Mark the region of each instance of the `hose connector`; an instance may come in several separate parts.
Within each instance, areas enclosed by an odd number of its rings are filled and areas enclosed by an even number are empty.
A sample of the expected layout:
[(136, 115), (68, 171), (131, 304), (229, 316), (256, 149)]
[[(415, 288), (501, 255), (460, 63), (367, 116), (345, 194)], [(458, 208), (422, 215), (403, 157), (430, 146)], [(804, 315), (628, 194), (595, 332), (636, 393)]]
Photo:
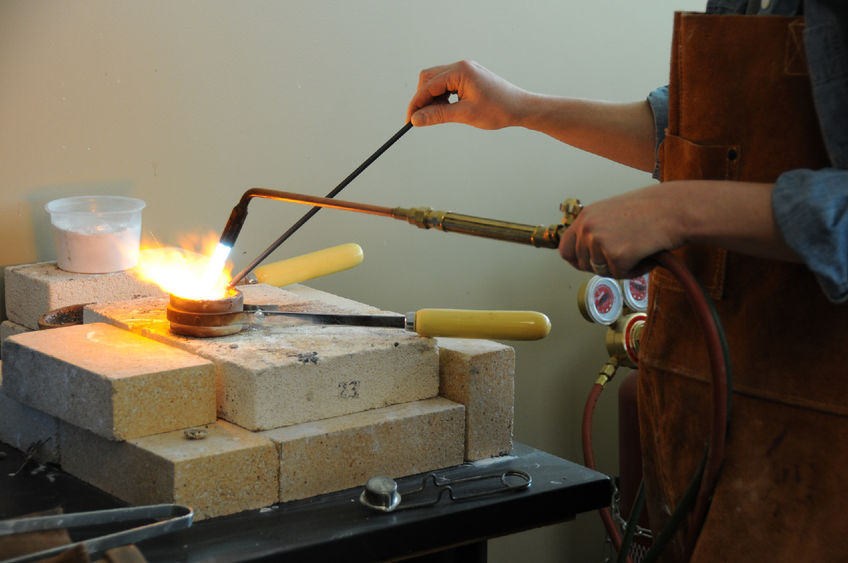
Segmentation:
[(610, 381), (612, 380), (619, 366), (619, 359), (615, 356), (610, 356), (599, 372), (599, 376), (594, 383), (603, 387)]

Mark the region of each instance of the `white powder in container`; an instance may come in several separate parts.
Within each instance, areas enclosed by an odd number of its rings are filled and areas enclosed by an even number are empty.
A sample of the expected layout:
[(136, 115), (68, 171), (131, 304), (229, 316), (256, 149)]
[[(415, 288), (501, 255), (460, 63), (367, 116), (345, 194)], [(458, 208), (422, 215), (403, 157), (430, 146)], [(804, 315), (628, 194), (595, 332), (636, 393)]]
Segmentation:
[(58, 267), (67, 271), (79, 273), (107, 273), (120, 271), (135, 267), (138, 261), (140, 229), (126, 228), (112, 232), (94, 231), (89, 233), (72, 231), (59, 228), (54, 225), (53, 232)]

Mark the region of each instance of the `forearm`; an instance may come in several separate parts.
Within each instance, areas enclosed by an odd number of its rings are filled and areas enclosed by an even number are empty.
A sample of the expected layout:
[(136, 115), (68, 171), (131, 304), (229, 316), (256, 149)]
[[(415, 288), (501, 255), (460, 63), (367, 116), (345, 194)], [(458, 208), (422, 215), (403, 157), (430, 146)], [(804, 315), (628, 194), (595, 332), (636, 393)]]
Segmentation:
[(640, 272), (646, 258), (664, 250), (673, 250), (689, 243), (698, 243), (722, 247), (744, 254), (787, 261), (799, 261), (799, 257), (788, 247), (776, 223), (771, 202), (773, 186), (765, 183), (695, 180), (686, 180), (660, 183), (587, 205), (560, 240), (560, 255), (580, 270), (591, 270), (591, 263), (608, 264), (613, 277), (626, 278)]
[(799, 262), (800, 258), (787, 244), (776, 222), (772, 204), (773, 184), (765, 183), (699, 180), (662, 183), (668, 190), (667, 197), (672, 198), (679, 211), (677, 215), (678, 227), (686, 243), (700, 243), (723, 247), (745, 254), (779, 260)]
[(523, 109), (516, 124), (548, 135), (572, 146), (629, 166), (646, 171), (653, 171), (655, 164), (655, 135), (652, 111), (647, 101), (622, 103), (528, 94)]
[[(544, 133), (565, 143), (633, 167), (652, 172), (655, 166), (656, 127), (652, 108), (648, 102), (618, 103), (551, 96), (529, 92), (512, 84), (473, 61), (461, 61), (456, 63), (421, 70), (418, 87), (407, 109), (407, 118), (417, 127), (449, 122), (463, 123), (484, 129), (497, 129), (514, 126), (521, 126)], [(449, 103), (451, 93), (456, 95), (456, 103)]]

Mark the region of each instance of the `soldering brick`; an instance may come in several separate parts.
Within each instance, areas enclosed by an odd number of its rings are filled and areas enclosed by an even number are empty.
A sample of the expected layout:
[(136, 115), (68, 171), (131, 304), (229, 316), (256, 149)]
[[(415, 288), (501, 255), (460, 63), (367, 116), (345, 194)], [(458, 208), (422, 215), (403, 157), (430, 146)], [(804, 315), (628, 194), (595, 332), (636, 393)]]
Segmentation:
[(33, 458), (42, 463), (60, 463), (58, 434), (59, 422), (56, 418), (20, 403), (5, 394), (2, 384), (2, 375), (0, 375), (0, 441), (9, 445), (23, 452), (27, 452), (32, 448)]
[[(10, 336), (27, 332), (33, 330), (12, 321), (5, 320), (0, 323), (0, 343)], [(1, 354), (0, 358), (2, 358)]]
[(514, 393), (515, 353), (512, 347), (494, 341), (471, 339), (437, 338), (439, 349), (440, 379), (440, 395), (465, 406), (466, 420), (466, 442), (465, 459), (471, 461), (508, 454), (512, 447), (514, 412)]
[(44, 330), (12, 336), (3, 343), (4, 359), (2, 365), (4, 391), (15, 400), (109, 439), (122, 440), (213, 422), (215, 418), (215, 373), (211, 362), (184, 351), (106, 324), (97, 323)]
[[(265, 430), (438, 396), (438, 354), (435, 341), (402, 329), (323, 325), (283, 316), (267, 316), (261, 324), (252, 325), (234, 335), (210, 338), (185, 337), (171, 333), (166, 316), (167, 298), (150, 298), (124, 302), (91, 305), (84, 312), (84, 322), (108, 322), (201, 356), (215, 363), (218, 376), (218, 416), (250, 430)], [(305, 296), (263, 284), (240, 286), (246, 304), (268, 304), (292, 311), (352, 314), (382, 314), (386, 312), (367, 305), (314, 290)]]
[(188, 439), (184, 429), (120, 442), (110, 441), (79, 428), (63, 423), (60, 432), (63, 470), (133, 505), (175, 503), (193, 507), (196, 519), (216, 517), (271, 505), (277, 501), (279, 461), (274, 444), (268, 439), (222, 421), (196, 428), (206, 432), (204, 439)]
[(120, 301), (137, 298), (164, 294), (162, 290), (153, 284), (139, 280), (128, 271), (102, 274), (84, 274), (67, 272), (59, 268), (54, 261), (32, 264), (5, 267), (5, 294), (6, 314), (8, 319), (33, 330), (38, 329), (38, 321), (41, 316), (50, 311), (66, 306), (97, 302)]
[(374, 475), (398, 477), (456, 465), (462, 463), (464, 448), (464, 406), (438, 397), (338, 417), (261, 432), (277, 444), (280, 467), (280, 501), (294, 500), (361, 485)]

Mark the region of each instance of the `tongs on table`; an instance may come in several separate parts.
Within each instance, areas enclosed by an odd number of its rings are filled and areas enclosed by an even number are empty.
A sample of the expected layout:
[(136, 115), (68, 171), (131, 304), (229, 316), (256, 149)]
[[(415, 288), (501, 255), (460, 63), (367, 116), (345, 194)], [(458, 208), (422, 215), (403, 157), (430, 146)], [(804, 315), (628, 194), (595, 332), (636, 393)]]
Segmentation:
[(193, 510), (187, 506), (171, 504), (152, 505), (33, 517), (0, 520), (0, 536), (65, 528), (74, 528), (143, 520), (160, 520), (156, 522), (24, 555), (6, 560), (5, 563), (21, 563), (35, 561), (57, 555), (80, 545), (84, 546), (88, 553), (92, 556), (101, 554), (110, 549), (131, 544), (154, 537), (190, 527), (193, 519)]
[(305, 320), (315, 324), (404, 329), (428, 337), (449, 337), (506, 340), (534, 340), (544, 338), (549, 333), (551, 326), (547, 315), (534, 311), (483, 310), (450, 309), (438, 308), (420, 309), (403, 315), (395, 314), (346, 314), (280, 310), (279, 305), (244, 305), (243, 314), (248, 321), (261, 322), (266, 315), (277, 315)]
[[(422, 309), (403, 315), (336, 314), (332, 313), (282, 310), (278, 305), (246, 305), (240, 320), (250, 323), (262, 322), (265, 315), (274, 316), (279, 315), (305, 320), (316, 324), (395, 328), (408, 330), (423, 336), (433, 337), (437, 336), (502, 340), (536, 340), (547, 336), (551, 327), (549, 318), (542, 313), (534, 311), (444, 309)], [(354, 267), (363, 261), (362, 247), (354, 243), (348, 243), (260, 267), (255, 270), (256, 281), (279, 287), (308, 280)], [(186, 324), (196, 324), (190, 320)]]

